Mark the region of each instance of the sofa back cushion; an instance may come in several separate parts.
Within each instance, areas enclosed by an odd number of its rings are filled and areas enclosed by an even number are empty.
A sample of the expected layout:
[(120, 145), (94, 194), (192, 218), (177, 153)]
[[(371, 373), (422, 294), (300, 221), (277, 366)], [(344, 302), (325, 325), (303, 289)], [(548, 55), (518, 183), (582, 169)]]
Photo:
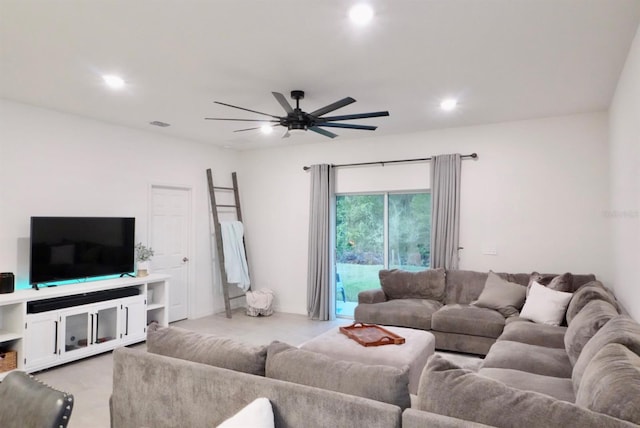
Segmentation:
[[(468, 271), (462, 270), (446, 270), (446, 294), (445, 303), (450, 304), (454, 303), (469, 304), (473, 301), (478, 299), (484, 288), (488, 274), (487, 272)], [(526, 287), (528, 285), (531, 273), (495, 273), (504, 280), (522, 285)], [(595, 279), (594, 274), (573, 274), (573, 291), (579, 287)], [(556, 277), (556, 274), (542, 274), (547, 276)]]
[(411, 406), (408, 384), (409, 380), (409, 367), (400, 368), (378, 365), (367, 365), (362, 363), (339, 360), (315, 352), (303, 350), (277, 341), (269, 344), (266, 368), (266, 377), (315, 387), (367, 398), (395, 405), (403, 409)]
[(602, 300), (609, 303), (618, 309), (618, 305), (614, 296), (609, 292), (608, 292), (600, 281), (594, 280), (580, 287), (574, 294), (567, 309), (566, 318), (568, 323), (571, 323), (573, 318), (577, 315), (586, 304), (593, 300)]
[(598, 412), (610, 415), (640, 425), (640, 357), (622, 344), (608, 344), (595, 355), (588, 365), (584, 373), (581, 384), (576, 395), (576, 404)]
[(195, 332), (175, 327), (160, 327), (156, 322), (148, 326), (147, 337), (147, 351), (153, 353), (247, 373), (264, 376), (267, 350), (266, 346), (255, 347), (228, 338)]
[(462, 369), (438, 354), (430, 358), (421, 379), (416, 406), (420, 410), (499, 427), (515, 427), (542, 428), (567, 426), (568, 421), (574, 427), (627, 427), (631, 425), (604, 414), (598, 413), (546, 395), (510, 387), (503, 383), (477, 374), (469, 370)]
[(505, 317), (515, 316), (519, 314), (519, 311), (522, 307), (525, 300), (525, 296), (526, 288), (518, 284), (503, 279), (492, 271), (488, 273), (487, 281), (477, 301), (472, 302), (472, 305), (484, 308), (493, 309), (497, 311)]
[(640, 325), (628, 316), (622, 315), (618, 315), (610, 320), (587, 342), (573, 368), (572, 375), (573, 387), (576, 394), (580, 386), (583, 375), (586, 368), (595, 355), (608, 344), (615, 343), (622, 344), (640, 356)]
[(614, 306), (607, 302), (602, 300), (593, 300), (586, 305), (573, 319), (568, 327), (564, 337), (565, 349), (573, 367), (585, 345), (609, 320), (618, 315), (618, 311)]
[(403, 299), (408, 298), (436, 300), (434, 301), (443, 302), (445, 297), (445, 270), (441, 268), (412, 272), (395, 269), (391, 270), (380, 270), (379, 275), (380, 283), (383, 290), (388, 299)]

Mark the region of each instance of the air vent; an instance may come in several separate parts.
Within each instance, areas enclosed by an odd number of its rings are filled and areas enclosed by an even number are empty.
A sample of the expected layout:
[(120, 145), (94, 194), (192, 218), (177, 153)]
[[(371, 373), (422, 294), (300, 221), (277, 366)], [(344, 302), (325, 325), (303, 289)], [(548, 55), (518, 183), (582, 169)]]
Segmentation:
[(170, 125), (171, 124), (159, 121), (153, 121), (149, 123), (152, 125), (162, 127), (169, 127)]

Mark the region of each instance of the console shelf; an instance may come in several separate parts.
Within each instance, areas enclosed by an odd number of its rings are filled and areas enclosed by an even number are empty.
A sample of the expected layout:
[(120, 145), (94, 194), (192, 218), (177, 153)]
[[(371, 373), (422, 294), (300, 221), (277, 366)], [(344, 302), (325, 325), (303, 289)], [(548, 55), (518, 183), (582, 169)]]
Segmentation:
[[(156, 321), (164, 326), (168, 325), (169, 275), (154, 274), (144, 277), (113, 279), (34, 289), (18, 290), (13, 293), (0, 295), (0, 351), (17, 351), (17, 370), (32, 372), (111, 350), (117, 347), (144, 341), (146, 337), (146, 326), (151, 321)], [(0, 376), (1, 381), (9, 372), (2, 372)]]

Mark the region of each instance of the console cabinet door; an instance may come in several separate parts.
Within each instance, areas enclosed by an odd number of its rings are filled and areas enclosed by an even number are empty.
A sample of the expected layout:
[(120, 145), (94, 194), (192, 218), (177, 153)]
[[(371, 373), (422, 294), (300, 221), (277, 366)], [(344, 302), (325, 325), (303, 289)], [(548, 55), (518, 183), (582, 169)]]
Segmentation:
[(134, 341), (143, 340), (146, 336), (146, 299), (144, 295), (140, 295), (122, 299), (121, 304), (121, 323), (122, 327), (121, 332), (121, 337), (124, 344)]
[(61, 337), (60, 318), (58, 312), (46, 312), (38, 314), (28, 314), (26, 317), (25, 342), (25, 354), (26, 358), (25, 367), (27, 371), (32, 370), (36, 370), (40, 367), (45, 366), (58, 361), (61, 347)]

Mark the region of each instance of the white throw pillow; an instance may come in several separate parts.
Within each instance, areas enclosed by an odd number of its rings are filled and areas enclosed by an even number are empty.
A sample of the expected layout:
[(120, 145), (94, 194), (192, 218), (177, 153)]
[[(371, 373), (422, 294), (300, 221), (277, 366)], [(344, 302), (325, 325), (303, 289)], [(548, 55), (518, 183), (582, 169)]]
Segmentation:
[(572, 293), (558, 291), (550, 289), (536, 282), (533, 282), (528, 296), (520, 314), (520, 318), (524, 318), (538, 323), (558, 326), (562, 322), (566, 312), (567, 307), (572, 297)]
[(266, 398), (257, 398), (233, 416), (220, 424), (217, 428), (245, 428), (249, 427), (254, 428), (274, 428), (274, 417), (272, 407), (270, 401)]

